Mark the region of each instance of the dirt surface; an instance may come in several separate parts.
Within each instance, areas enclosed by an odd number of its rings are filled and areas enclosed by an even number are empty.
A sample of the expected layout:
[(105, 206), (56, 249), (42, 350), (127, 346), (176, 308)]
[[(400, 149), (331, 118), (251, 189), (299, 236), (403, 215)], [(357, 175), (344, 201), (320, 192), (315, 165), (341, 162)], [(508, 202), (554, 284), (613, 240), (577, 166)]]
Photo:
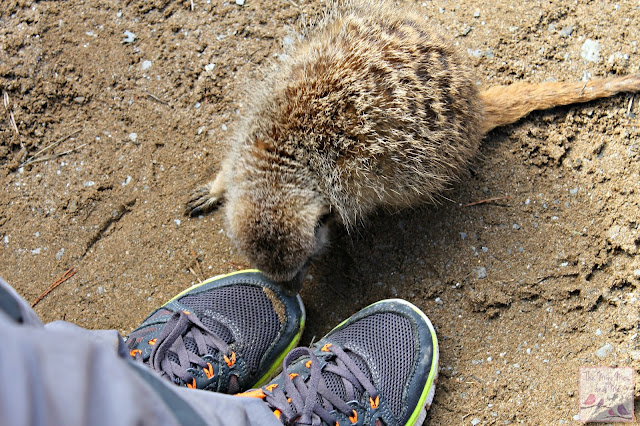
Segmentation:
[[(320, 0), (246, 0), (243, 7), (232, 1), (9, 1), (0, 4), (0, 89), (8, 95), (8, 107), (0, 107), (0, 274), (31, 302), (70, 266), (78, 272), (35, 306), (44, 321), (64, 319), (89, 328), (115, 328), (126, 334), (157, 306), (202, 278), (250, 266), (235, 251), (224, 232), (220, 212), (191, 220), (182, 214), (189, 191), (215, 174), (228, 139), (245, 109), (242, 98), (261, 68), (277, 61), (301, 21), (324, 9)], [(621, 95), (611, 99), (534, 114), (519, 123), (490, 133), (468, 177), (446, 193), (440, 204), (396, 213), (381, 212), (351, 236), (337, 229), (330, 251), (312, 267), (302, 294), (309, 315), (304, 345), (365, 305), (387, 297), (404, 297), (424, 310), (438, 329), (441, 348), (440, 381), (427, 424), (573, 423), (578, 410), (578, 371), (581, 366), (630, 366), (640, 372), (639, 308), (640, 96)], [(449, 0), (417, 2), (431, 21), (454, 39), (474, 67), (480, 84), (489, 85), (523, 80), (535, 82), (637, 72), (640, 68), (640, 3), (636, 1), (480, 1), (473, 3)], [(599, 58), (580, 56), (588, 39), (599, 42)], [(612, 350), (601, 358), (595, 353), (608, 343)], [(466, 204), (496, 197), (501, 199), (470, 206)]]

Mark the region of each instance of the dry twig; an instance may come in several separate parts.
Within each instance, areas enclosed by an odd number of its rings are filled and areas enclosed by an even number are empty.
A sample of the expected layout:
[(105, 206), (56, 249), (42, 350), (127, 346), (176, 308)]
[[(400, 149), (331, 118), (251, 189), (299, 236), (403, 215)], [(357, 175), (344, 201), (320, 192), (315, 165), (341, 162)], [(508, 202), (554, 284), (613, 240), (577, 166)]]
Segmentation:
[(188, 264), (187, 268), (196, 278), (200, 282), (204, 281), (204, 272), (198, 256), (192, 248), (191, 253), (193, 258), (189, 264)]
[(32, 308), (52, 291), (61, 284), (66, 281), (73, 276), (77, 272), (73, 267), (69, 269), (54, 281), (31, 305)]
[(462, 207), (468, 207), (481, 204), (488, 203), (501, 200), (507, 200), (513, 198), (510, 196), (505, 196), (501, 197), (497, 197), (489, 198), (473, 202), (466, 204), (460, 206)]
[(85, 143), (80, 145), (79, 146), (63, 152), (45, 157), (41, 158), (33, 158), (20, 165), (20, 167), (23, 167), (29, 165), (46, 161), (60, 157), (69, 154), (78, 150), (89, 144)]
[[(10, 103), (10, 99), (8, 94), (7, 92), (3, 92), (3, 99), (4, 107), (8, 114), (10, 123), (17, 136), (20, 136), (20, 134), (15, 121), (15, 117), (12, 110)], [(22, 147), (22, 142), (20, 144)]]
[(165, 105), (168, 105), (168, 102), (159, 98), (151, 93), (149, 91), (145, 90), (145, 94), (152, 99), (156, 101)]

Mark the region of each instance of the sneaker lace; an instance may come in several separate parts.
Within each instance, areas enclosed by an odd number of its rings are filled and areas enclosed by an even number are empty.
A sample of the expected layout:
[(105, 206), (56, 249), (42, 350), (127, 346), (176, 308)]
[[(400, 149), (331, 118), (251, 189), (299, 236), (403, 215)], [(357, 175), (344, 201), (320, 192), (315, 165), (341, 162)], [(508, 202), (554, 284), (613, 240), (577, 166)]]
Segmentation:
[[(327, 356), (323, 356), (326, 362), (323, 366), (311, 348), (297, 348), (290, 352), (284, 360), (282, 376), (284, 383), (284, 390), (279, 386), (268, 386), (264, 387), (265, 400), (285, 424), (321, 425), (323, 421), (331, 425), (338, 425), (334, 412), (338, 411), (346, 415), (352, 423), (357, 423), (358, 414), (349, 403), (355, 403), (361, 406), (361, 399), (365, 390), (369, 395), (369, 402), (372, 408), (377, 408), (379, 403), (379, 394), (369, 378), (343, 349), (334, 345), (327, 344), (322, 347), (321, 352), (328, 352)], [(306, 366), (310, 369), (310, 375), (305, 379), (300, 375), (288, 372), (287, 368), (291, 362), (303, 356), (309, 357), (309, 361), (305, 361)], [(329, 374), (335, 374), (340, 378), (344, 386), (345, 394), (341, 397), (327, 387), (326, 380)]]
[[(195, 387), (195, 378), (187, 371), (195, 365), (205, 369), (212, 370), (211, 364), (201, 357), (211, 354), (210, 347), (224, 354), (224, 359), (230, 367), (235, 361), (235, 354), (226, 342), (204, 325), (195, 314), (185, 311), (179, 311), (174, 313), (164, 326), (153, 347), (148, 362), (151, 367), (161, 375), (175, 382), (186, 384), (191, 387)], [(185, 337), (190, 337), (196, 343), (197, 353), (188, 350), (184, 341)], [(137, 361), (144, 362), (139, 352), (134, 355)], [(174, 358), (169, 356), (170, 351), (178, 357), (178, 363), (174, 362)], [(230, 388), (234, 387), (232, 374)]]

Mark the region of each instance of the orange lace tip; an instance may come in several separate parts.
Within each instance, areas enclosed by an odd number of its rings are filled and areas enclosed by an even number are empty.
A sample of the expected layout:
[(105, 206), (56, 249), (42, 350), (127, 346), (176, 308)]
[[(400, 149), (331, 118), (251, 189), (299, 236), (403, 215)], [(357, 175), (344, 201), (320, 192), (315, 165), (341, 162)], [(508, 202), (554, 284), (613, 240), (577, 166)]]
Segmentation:
[(183, 310), (183, 314), (184, 313), (187, 315), (191, 314), (191, 312), (186, 310)]
[(273, 411), (273, 413), (278, 419), (279, 421), (281, 417), (281, 411), (277, 409)]
[(369, 399), (370, 405), (372, 409), (377, 409), (379, 406), (379, 396), (380, 395), (376, 396), (375, 400), (370, 397)]
[(253, 389), (255, 390), (251, 390), (241, 393), (237, 394), (234, 396), (243, 397), (250, 397), (264, 399), (266, 396), (263, 391), (262, 389)]
[(290, 379), (293, 380), (293, 378), (297, 377), (299, 375), (296, 373), (290, 373), (289, 376)]
[(196, 382), (195, 378), (193, 378), (191, 383), (188, 383), (186, 384), (188, 388), (195, 389), (196, 387)]
[(156, 344), (157, 340), (157, 338), (154, 338), (148, 341), (149, 346), (150, 345), (152, 345), (152, 346)]
[(266, 389), (271, 392), (279, 385), (276, 383), (274, 383), (266, 386), (265, 385), (265, 389)]
[(212, 367), (210, 363), (207, 363), (208, 368), (203, 368), (203, 371), (208, 379), (210, 379), (214, 376), (214, 372)]
[(354, 410), (352, 410), (353, 415), (348, 417), (352, 424), (353, 424), (357, 423), (358, 419), (358, 415), (356, 411)]
[(321, 351), (328, 352), (330, 347), (333, 345), (330, 343), (328, 343), (324, 345), (321, 349)]
[(306, 368), (311, 368), (312, 362), (312, 360), (308, 360), (305, 364)]
[(227, 366), (231, 367), (235, 364), (236, 360), (236, 353), (233, 351), (232, 350), (231, 357), (229, 357), (225, 355), (224, 357), (225, 363), (226, 361)]
[(142, 351), (139, 349), (134, 349), (130, 351), (130, 356), (134, 358), (138, 354), (142, 354)]

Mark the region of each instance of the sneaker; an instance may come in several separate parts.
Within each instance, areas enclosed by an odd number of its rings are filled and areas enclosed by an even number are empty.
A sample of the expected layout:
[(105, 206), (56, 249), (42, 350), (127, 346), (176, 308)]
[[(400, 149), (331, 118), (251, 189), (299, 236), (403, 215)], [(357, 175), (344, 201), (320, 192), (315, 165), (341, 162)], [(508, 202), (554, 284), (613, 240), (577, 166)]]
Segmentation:
[(285, 356), (299, 342), (305, 322), (305, 311), (300, 297), (290, 297), (276, 284), (270, 281), (257, 270), (247, 270), (211, 278), (182, 292), (147, 317), (142, 325), (125, 338), (131, 356), (177, 384), (188, 387), (232, 394), (264, 384), (278, 371)]
[(408, 301), (395, 299), (381, 301), (362, 310), (335, 328), (311, 348), (296, 348), (284, 360), (282, 373), (268, 385), (237, 395), (262, 398), (284, 424), (363, 425), (407, 425), (422, 424), (434, 397), (438, 368), (438, 345), (435, 330), (426, 315)]

